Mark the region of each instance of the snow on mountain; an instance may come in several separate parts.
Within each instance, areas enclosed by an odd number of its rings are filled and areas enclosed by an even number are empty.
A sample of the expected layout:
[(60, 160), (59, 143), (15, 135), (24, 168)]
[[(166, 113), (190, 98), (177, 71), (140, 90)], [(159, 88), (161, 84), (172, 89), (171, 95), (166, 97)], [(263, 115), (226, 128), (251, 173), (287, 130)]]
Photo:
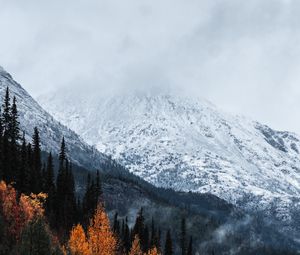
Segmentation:
[(209, 102), (203, 100), (172, 95), (173, 94), (151, 95), (132, 93), (100, 97), (95, 93), (77, 93), (73, 89), (46, 96), (40, 98), (40, 103), (59, 120), (82, 136), (89, 144), (94, 146), (100, 151), (113, 157), (128, 167), (130, 171), (157, 186), (168, 187), (176, 190), (212, 193), (230, 202), (250, 210), (264, 211), (278, 219), (288, 226), (293, 222), (299, 221), (300, 169), (300, 137), (293, 133), (275, 131), (267, 126), (243, 117), (235, 116), (223, 112)]
[(54, 153), (58, 153), (62, 137), (64, 136), (69, 150), (69, 155), (73, 161), (80, 165), (93, 168), (99, 168), (106, 158), (106, 157), (90, 146), (85, 143), (75, 132), (64, 126), (57, 121), (38, 104), (16, 81), (14, 81), (10, 74), (5, 71), (1, 66), (0, 69), (0, 90), (1, 104), (4, 97), (7, 86), (11, 92), (11, 97), (16, 96), (20, 118), (21, 130), (25, 131), (26, 139), (30, 141), (32, 136), (34, 127), (38, 127), (41, 137), (42, 147), (44, 150), (51, 151)]

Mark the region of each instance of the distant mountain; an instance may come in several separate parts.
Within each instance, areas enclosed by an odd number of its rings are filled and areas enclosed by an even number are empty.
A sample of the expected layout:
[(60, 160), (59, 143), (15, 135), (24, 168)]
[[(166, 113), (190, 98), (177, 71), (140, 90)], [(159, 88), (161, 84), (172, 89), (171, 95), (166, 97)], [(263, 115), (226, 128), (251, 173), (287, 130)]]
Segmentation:
[(86, 143), (74, 132), (57, 121), (49, 114), (12, 78), (10, 74), (5, 71), (1, 66), (0, 69), (0, 92), (1, 104), (7, 87), (10, 89), (11, 97), (16, 96), (21, 126), (22, 131), (25, 131), (26, 137), (30, 142), (34, 127), (38, 127), (41, 135), (42, 145), (43, 149), (54, 153), (58, 152), (62, 138), (65, 137), (67, 145), (69, 149), (69, 155), (73, 161), (88, 168), (95, 169), (99, 169), (105, 161), (107, 157), (100, 153), (94, 148)]
[(300, 233), (300, 198), (300, 137), (293, 133), (276, 131), (267, 126), (243, 117), (235, 116), (223, 112), (209, 102), (203, 100), (170, 94), (156, 95), (136, 93), (121, 93), (108, 96), (99, 96), (97, 92), (90, 93), (77, 93), (74, 89), (62, 91), (40, 98), (41, 104), (59, 120), (82, 136), (89, 144), (94, 146), (100, 151), (111, 156), (129, 168), (131, 172), (157, 186), (169, 188), (179, 191), (190, 191), (202, 193), (210, 193), (251, 212), (262, 212), (266, 218), (274, 219), (279, 222), (282, 230)]

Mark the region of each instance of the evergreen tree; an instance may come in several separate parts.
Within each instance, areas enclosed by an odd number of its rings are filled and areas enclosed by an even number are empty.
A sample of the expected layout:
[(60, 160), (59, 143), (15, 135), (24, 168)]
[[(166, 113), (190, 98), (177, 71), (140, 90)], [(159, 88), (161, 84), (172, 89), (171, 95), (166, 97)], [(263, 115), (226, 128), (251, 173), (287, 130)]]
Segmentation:
[(50, 153), (47, 160), (47, 164), (46, 171), (44, 177), (44, 184), (45, 182), (44, 188), (44, 192), (48, 194), (48, 197), (45, 205), (47, 214), (49, 215), (50, 214), (53, 212), (54, 201), (55, 197), (55, 193), (54, 174), (54, 169), (52, 153)]
[(189, 246), (188, 245), (187, 255), (193, 255), (193, 239), (194, 238), (190, 237)]
[(70, 231), (72, 227), (75, 222), (77, 213), (76, 207), (75, 186), (74, 178), (71, 165), (69, 163), (66, 153), (66, 147), (64, 137), (61, 144), (61, 149), (59, 155), (59, 169), (56, 182), (56, 194), (55, 198), (56, 220), (56, 226), (62, 236), (64, 236)]
[(131, 245), (130, 230), (128, 224), (128, 219), (126, 216), (125, 222), (124, 235), (123, 239), (125, 250), (128, 253), (130, 249)]
[(33, 143), (33, 166), (32, 171), (33, 169), (32, 178), (32, 188), (34, 193), (38, 193), (41, 192), (42, 188), (41, 186), (42, 182), (41, 173), (42, 169), (41, 154), (41, 149), (39, 132), (37, 127), (34, 128)]
[(23, 133), (21, 149), (20, 154), (21, 152), (20, 161), (19, 182), (19, 191), (26, 194), (29, 193), (30, 189), (30, 171), (28, 166), (27, 153), (27, 148), (25, 136), (25, 133)]
[(133, 234), (133, 239), (137, 234), (141, 240), (142, 239), (144, 234), (145, 223), (145, 219), (143, 215), (143, 208), (141, 208), (137, 216), (135, 224), (133, 229), (132, 236)]
[(8, 135), (10, 125), (11, 121), (11, 110), (10, 95), (9, 88), (7, 87), (5, 96), (3, 106), (2, 122), (3, 122), (4, 135)]
[(51, 237), (46, 225), (43, 219), (39, 218), (39, 219), (34, 220), (27, 225), (22, 234), (20, 245), (19, 249), (20, 255), (49, 255), (52, 249)]
[(12, 160), (10, 151), (9, 130), (11, 118), (11, 110), (10, 95), (8, 87), (7, 87), (4, 99), (2, 116), (1, 115), (2, 123), (2, 128), (1, 128), (3, 133), (2, 144), (2, 169), (3, 179), (9, 182), (11, 182), (13, 177), (11, 165)]
[(120, 232), (120, 226), (118, 218), (118, 213), (116, 212), (114, 216), (113, 226), (113, 230), (116, 235), (119, 236)]
[(166, 255), (173, 255), (173, 247), (171, 235), (170, 230), (168, 230), (166, 236), (165, 246), (164, 253)]
[(181, 225), (181, 230), (180, 241), (181, 253), (182, 255), (186, 255), (186, 222), (185, 218), (182, 218)]
[(13, 98), (13, 103), (11, 108), (10, 121), (9, 125), (10, 133), (10, 138), (15, 144), (20, 138), (20, 128), (19, 126), (20, 124), (18, 120), (18, 114), (16, 101), (16, 97)]

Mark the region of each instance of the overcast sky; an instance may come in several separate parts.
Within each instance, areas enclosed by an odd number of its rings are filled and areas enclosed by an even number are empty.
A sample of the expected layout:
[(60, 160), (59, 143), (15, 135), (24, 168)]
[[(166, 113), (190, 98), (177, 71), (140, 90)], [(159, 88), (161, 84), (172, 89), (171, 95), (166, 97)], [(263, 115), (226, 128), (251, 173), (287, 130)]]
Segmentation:
[(296, 0), (160, 0), (34, 0), (0, 0), (0, 64), (16, 78), (33, 96), (37, 97), (50, 89), (55, 90), (63, 86), (93, 86), (100, 92), (110, 87), (127, 89), (138, 88), (145, 90), (154, 87), (161, 89), (182, 90), (188, 94), (205, 97), (226, 111), (245, 115), (270, 125), (275, 128), (300, 132), (300, 1)]

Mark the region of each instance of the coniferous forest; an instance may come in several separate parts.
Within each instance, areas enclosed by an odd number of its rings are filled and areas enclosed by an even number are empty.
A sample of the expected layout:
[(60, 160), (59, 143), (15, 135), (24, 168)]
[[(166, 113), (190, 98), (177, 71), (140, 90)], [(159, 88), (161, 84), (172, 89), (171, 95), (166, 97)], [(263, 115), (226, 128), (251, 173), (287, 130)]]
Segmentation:
[[(8, 87), (1, 107), (0, 130), (0, 176), (1, 180), (0, 187), (0, 254), (40, 255), (47, 254), (98, 255), (124, 254), (137, 255), (147, 254), (152, 255), (159, 254), (174, 255), (172, 235), (170, 230), (163, 233), (152, 217), (151, 226), (146, 224), (143, 208), (137, 213), (135, 223), (131, 227), (126, 217), (120, 218), (117, 211), (111, 221), (105, 210), (105, 204), (102, 197), (101, 181), (99, 172), (93, 175), (88, 172), (85, 179), (85, 188), (83, 194), (76, 191), (72, 162), (68, 158), (66, 142), (62, 136), (58, 158), (58, 169), (55, 169), (54, 155), (49, 151), (44, 158), (42, 152), (39, 130), (34, 128), (31, 141), (27, 141), (24, 134), (20, 128), (16, 97), (11, 98)], [(192, 238), (186, 232), (185, 219), (183, 218), (180, 228), (180, 248), (183, 255), (194, 255)]]

